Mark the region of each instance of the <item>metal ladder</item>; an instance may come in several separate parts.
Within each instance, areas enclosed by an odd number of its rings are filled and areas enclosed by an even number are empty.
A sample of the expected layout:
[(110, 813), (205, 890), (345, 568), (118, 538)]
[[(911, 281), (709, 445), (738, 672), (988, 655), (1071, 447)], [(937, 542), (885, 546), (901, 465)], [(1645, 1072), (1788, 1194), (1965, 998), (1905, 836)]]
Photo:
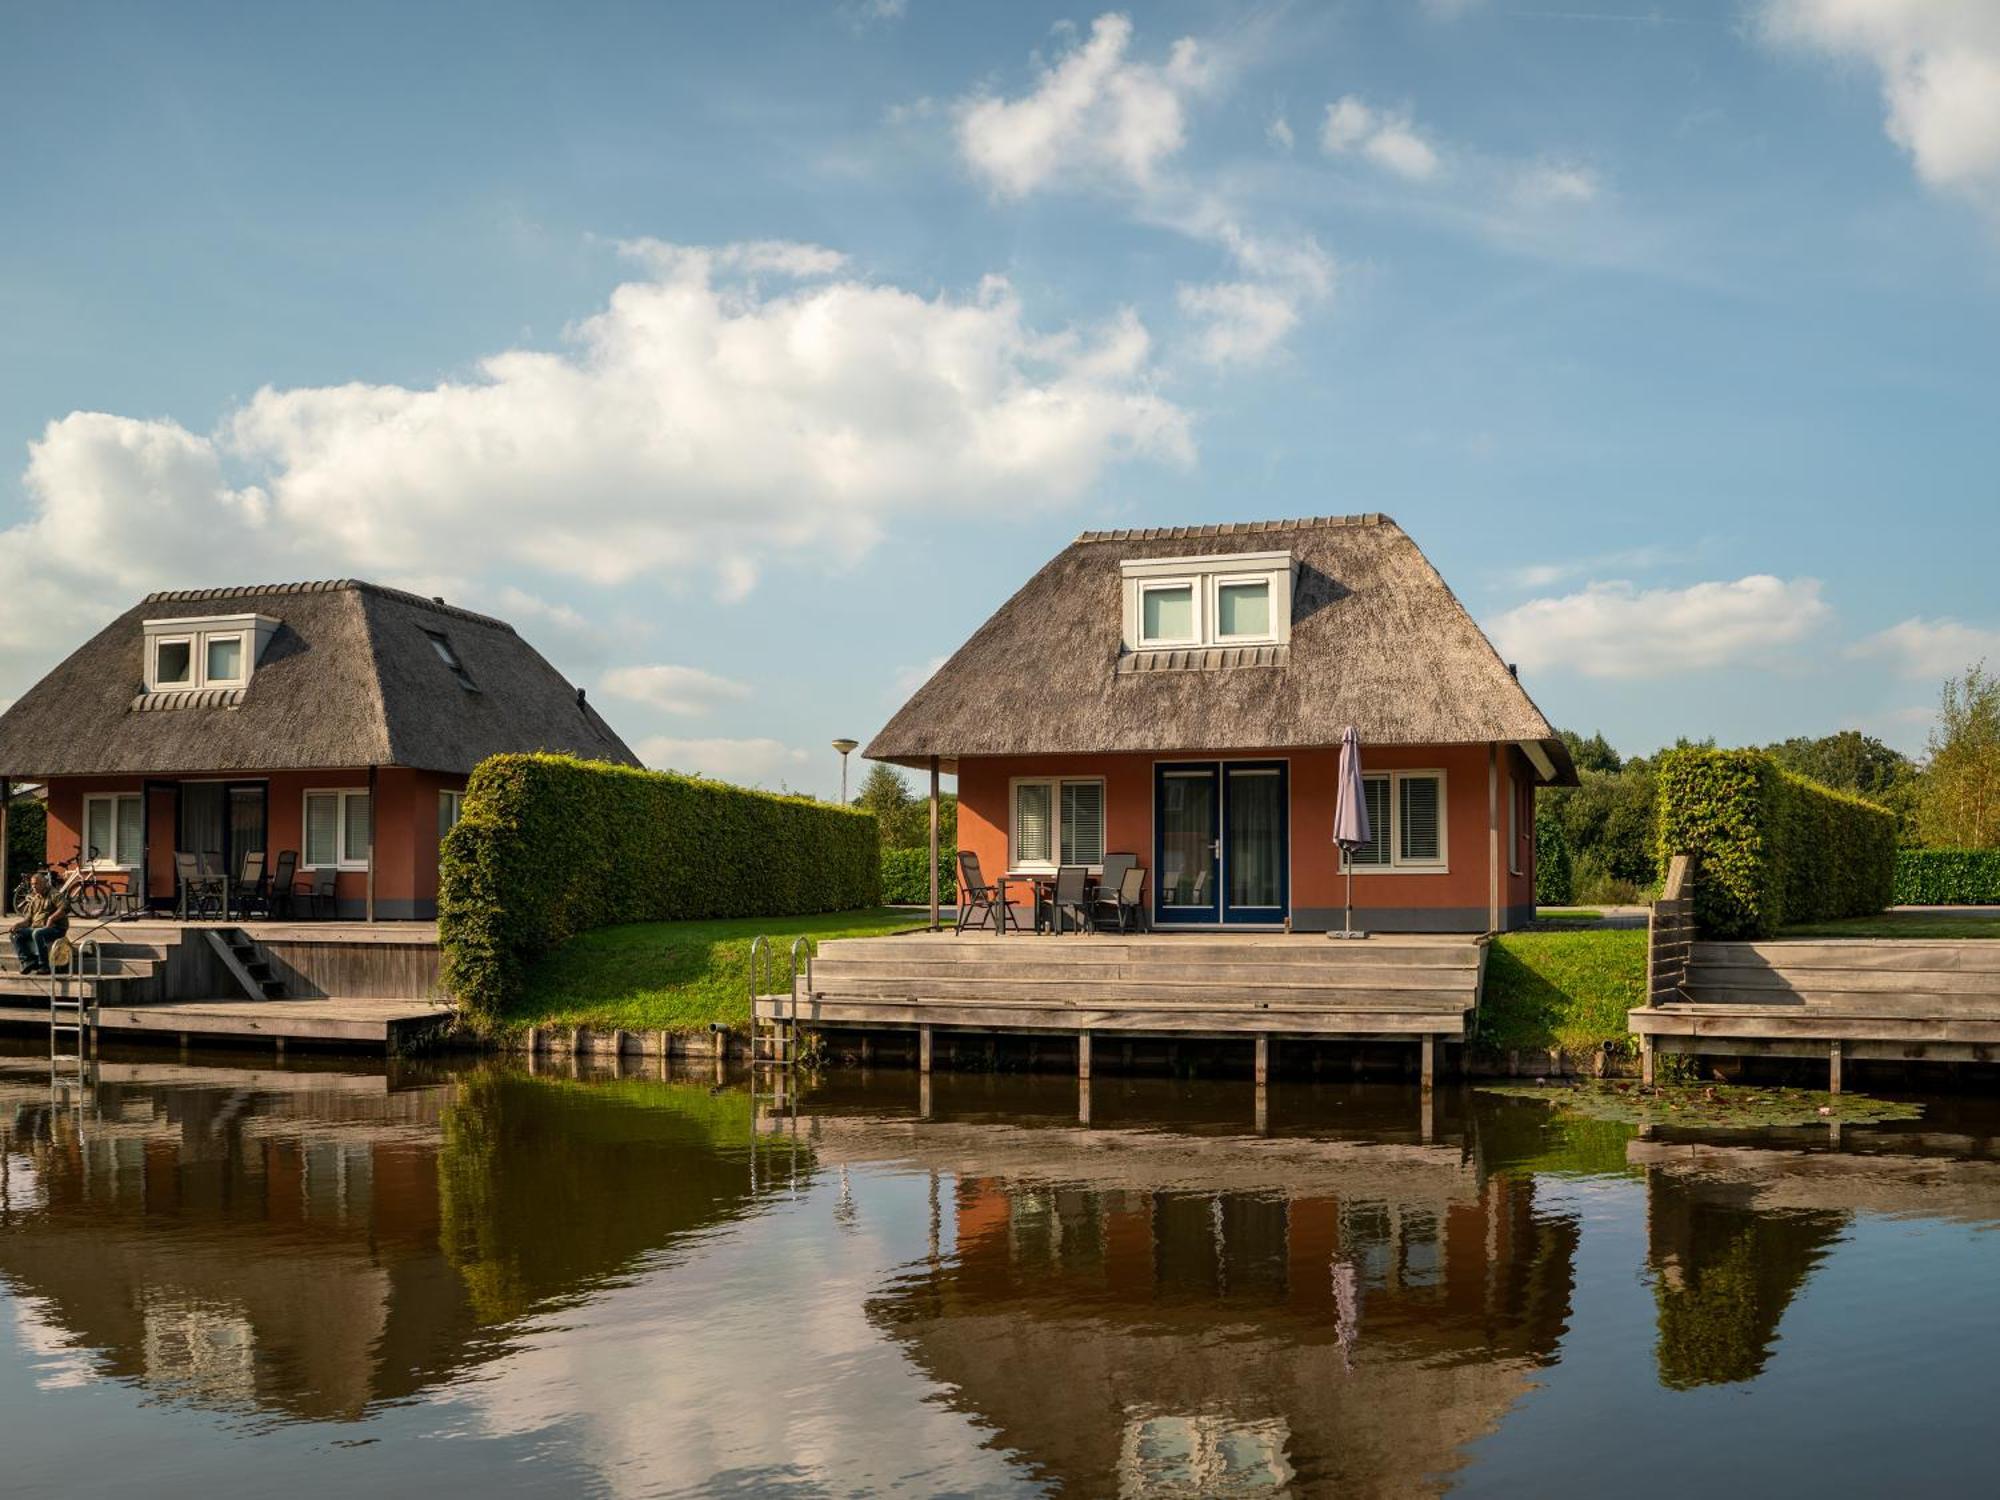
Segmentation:
[[(757, 1017), (756, 1002), (759, 995), (776, 993), (771, 986), (774, 951), (767, 936), (759, 935), (751, 948), (749, 984), (752, 1011), (751, 1034), (751, 1062), (753, 1073), (760, 1067), (791, 1069), (796, 1065), (799, 1047), (800, 988), (802, 980), (808, 997), (812, 992), (812, 971), (813, 947), (810, 937), (797, 937), (790, 950), (791, 984), (788, 1012), (767, 1022)], [(760, 990), (760, 975), (765, 983)]]
[[(100, 924), (72, 943), (69, 964), (51, 971), (45, 983), (49, 1001), (50, 1083), (52, 1107), (71, 1111), (81, 1133), (94, 1112), (98, 1066), (96, 1057), (100, 1012), (100, 989), (105, 976), (102, 947), (97, 935), (108, 924)], [(75, 1052), (64, 1052), (61, 1043), (65, 1035), (74, 1036)]]

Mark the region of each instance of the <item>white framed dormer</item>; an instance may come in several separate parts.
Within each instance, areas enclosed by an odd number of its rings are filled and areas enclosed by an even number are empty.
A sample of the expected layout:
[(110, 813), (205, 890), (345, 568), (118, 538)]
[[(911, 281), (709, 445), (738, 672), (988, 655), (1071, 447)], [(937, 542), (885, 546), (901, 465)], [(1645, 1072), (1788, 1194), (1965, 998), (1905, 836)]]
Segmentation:
[(1363, 784), (1372, 841), (1341, 861), (1340, 868), (1368, 874), (1449, 874), (1447, 774), (1442, 768), (1364, 773)]
[(1288, 551), (1127, 560), (1121, 563), (1123, 591), (1123, 647), (1134, 652), (1288, 644), (1296, 563)]
[(143, 621), (145, 691), (158, 693), (247, 686), (266, 646), (281, 622), (269, 616), (251, 615), (192, 617)]

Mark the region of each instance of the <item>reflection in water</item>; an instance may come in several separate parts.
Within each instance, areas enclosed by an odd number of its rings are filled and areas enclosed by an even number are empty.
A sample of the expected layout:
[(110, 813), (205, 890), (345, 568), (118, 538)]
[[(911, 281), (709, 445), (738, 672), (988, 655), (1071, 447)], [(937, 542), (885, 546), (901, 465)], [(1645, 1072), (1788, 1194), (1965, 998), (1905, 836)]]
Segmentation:
[[(1861, 1255), (1867, 1227), (1897, 1215), (1979, 1226), (2000, 1219), (2000, 1164), (1986, 1111), (1944, 1107), (1920, 1125), (1707, 1140), (1555, 1118), (1536, 1102), (1370, 1086), (1275, 1089), (1260, 1130), (1244, 1087), (1099, 1080), (1084, 1129), (1067, 1079), (937, 1076), (924, 1119), (909, 1076), (834, 1074), (779, 1116), (743, 1089), (646, 1077), (552, 1077), (492, 1063), (367, 1067), (155, 1062), (107, 1061), (81, 1111), (52, 1103), (45, 1056), (0, 1057), (0, 1305), (21, 1356), (0, 1382), (0, 1433), (16, 1484), (69, 1475), (76, 1428), (141, 1453), (172, 1437), (183, 1485), (344, 1492), (362, 1484), (466, 1492), (746, 1493), (1411, 1494), (1537, 1475), (1545, 1450), (1511, 1470), (1507, 1435), (1575, 1399), (1566, 1364), (1588, 1350), (1591, 1420), (1629, 1433), (1676, 1420), (1673, 1393), (1730, 1383), (1779, 1390), (1803, 1289)], [(1762, 1432), (1735, 1456), (1742, 1477), (1775, 1458)], [(1951, 1253), (1989, 1254), (1976, 1234)]]

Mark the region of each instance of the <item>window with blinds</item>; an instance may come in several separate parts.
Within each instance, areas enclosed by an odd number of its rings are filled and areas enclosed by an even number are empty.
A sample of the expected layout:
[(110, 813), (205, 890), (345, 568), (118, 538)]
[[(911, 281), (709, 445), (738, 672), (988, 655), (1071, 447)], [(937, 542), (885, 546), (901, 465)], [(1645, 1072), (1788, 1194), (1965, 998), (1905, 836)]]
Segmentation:
[(1103, 783), (1095, 781), (1065, 781), (1061, 787), (1061, 864), (1102, 865), (1104, 852)]
[(1434, 774), (1412, 775), (1399, 777), (1398, 860), (1404, 863), (1439, 864), (1443, 860), (1441, 778)]
[(1371, 838), (1369, 843), (1361, 846), (1351, 856), (1350, 862), (1358, 867), (1390, 864), (1391, 832), (1390, 801), (1390, 782), (1387, 776), (1368, 776), (1363, 779), (1364, 798)]
[(1014, 861), (1017, 866), (1046, 865), (1053, 862), (1052, 785), (1047, 782), (1021, 782), (1016, 788), (1014, 831)]
[(372, 841), (370, 797), (366, 791), (324, 791), (305, 794), (303, 865), (307, 868), (366, 868), (370, 858)]
[(1100, 779), (1037, 778), (1014, 782), (1011, 840), (1011, 868), (1023, 870), (1053, 870), (1060, 864), (1101, 866), (1104, 857), (1105, 835), (1104, 782)]
[(136, 868), (144, 858), (143, 799), (139, 794), (105, 794), (88, 796), (84, 801), (84, 856), (102, 865)]

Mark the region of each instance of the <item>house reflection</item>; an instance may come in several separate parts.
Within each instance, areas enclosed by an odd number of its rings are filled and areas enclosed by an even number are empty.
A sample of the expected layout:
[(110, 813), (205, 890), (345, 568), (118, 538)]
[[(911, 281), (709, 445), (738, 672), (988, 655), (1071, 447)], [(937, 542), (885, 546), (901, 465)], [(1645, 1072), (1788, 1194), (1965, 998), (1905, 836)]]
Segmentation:
[(0, 1270), (38, 1351), (74, 1351), (94, 1376), (127, 1380), (170, 1399), (285, 1418), (353, 1420), (375, 1404), (407, 1397), (507, 1350), (511, 1320), (587, 1292), (685, 1235), (744, 1211), (752, 1200), (751, 1160), (737, 1145), (748, 1136), (748, 1100), (646, 1080), (564, 1085), (487, 1067), (451, 1074), (392, 1068), (388, 1073), (104, 1062), (84, 1112), (52, 1106), (47, 1059), (0, 1058)]

